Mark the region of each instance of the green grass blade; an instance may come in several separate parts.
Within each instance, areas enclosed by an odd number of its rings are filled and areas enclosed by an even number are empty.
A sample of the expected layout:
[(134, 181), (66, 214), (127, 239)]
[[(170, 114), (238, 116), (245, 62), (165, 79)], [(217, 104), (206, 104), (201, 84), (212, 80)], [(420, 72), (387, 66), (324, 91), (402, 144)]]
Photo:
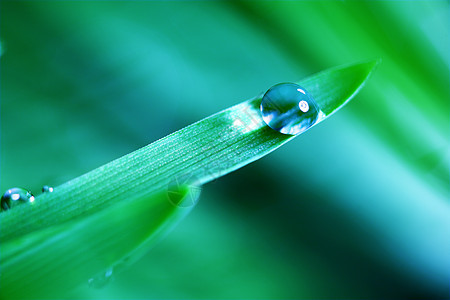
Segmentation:
[[(33, 205), (24, 205), (0, 214), (0, 241), (5, 241), (29, 232), (62, 223), (87, 214), (93, 213), (107, 206), (120, 201), (126, 201), (129, 195), (144, 197), (158, 191), (166, 189), (169, 184), (175, 180), (204, 184), (250, 163), (266, 155), (294, 137), (277, 132), (265, 125), (260, 116), (259, 108), (261, 96), (252, 99), (231, 107), (173, 133), (149, 145), (100, 167), (88, 173), (54, 188), (54, 192), (38, 195)], [(347, 103), (362, 86), (377, 63), (375, 60), (331, 69), (314, 75), (299, 82), (304, 87), (311, 93), (327, 117)]]
[(374, 68), (381, 60), (380, 58), (379, 60), (369, 61), (365, 63), (353, 64), (346, 66), (337, 67), (333, 69), (329, 69), (301, 81), (300, 84), (306, 88), (314, 97), (327, 117), (339, 110), (341, 108), (356, 95), (363, 86), (365, 81)]
[(198, 195), (195, 187), (180, 186), (171, 193), (171, 203), (165, 190), (149, 197), (137, 198), (127, 202), (120, 202), (97, 213), (82, 219), (47, 228), (1, 244), (1, 280), (2, 284), (0, 295), (1, 299), (24, 298), (36, 298), (61, 295), (69, 289), (73, 288), (89, 279), (133, 254), (141, 248), (147, 249), (151, 246), (189, 212), (193, 206), (174, 205), (173, 203), (188, 202)]

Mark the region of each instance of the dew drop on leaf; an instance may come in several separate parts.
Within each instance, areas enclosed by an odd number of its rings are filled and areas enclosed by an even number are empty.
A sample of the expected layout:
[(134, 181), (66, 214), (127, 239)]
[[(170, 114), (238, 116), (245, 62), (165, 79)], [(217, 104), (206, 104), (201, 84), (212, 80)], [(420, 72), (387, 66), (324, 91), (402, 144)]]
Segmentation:
[(89, 279), (88, 280), (88, 286), (91, 288), (99, 289), (103, 288), (108, 285), (108, 284), (114, 280), (113, 269), (113, 267), (109, 268), (103, 272)]
[(42, 192), (44, 193), (49, 192), (49, 193), (53, 192), (54, 188), (53, 190), (53, 187), (45, 185), (42, 187)]
[(12, 208), (18, 205), (26, 203), (30, 203), (34, 202), (35, 198), (30, 192), (24, 189), (20, 188), (11, 188), (6, 191), (3, 195), (1, 199), (1, 209), (4, 211)]
[(285, 134), (296, 135), (305, 131), (317, 122), (323, 114), (318, 105), (308, 91), (297, 84), (291, 83), (281, 83), (271, 87), (263, 96), (260, 108), (264, 122), (273, 129)]

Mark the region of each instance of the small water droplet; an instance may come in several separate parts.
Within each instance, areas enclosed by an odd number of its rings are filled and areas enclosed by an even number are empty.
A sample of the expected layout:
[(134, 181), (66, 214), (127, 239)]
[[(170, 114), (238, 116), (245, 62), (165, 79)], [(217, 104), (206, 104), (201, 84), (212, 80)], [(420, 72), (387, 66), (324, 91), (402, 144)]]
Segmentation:
[(49, 192), (49, 193), (53, 192), (54, 188), (53, 190), (53, 187), (45, 185), (42, 187), (42, 192), (44, 193)]
[(3, 195), (1, 199), (1, 209), (3, 210), (7, 210), (12, 208), (18, 205), (26, 203), (30, 203), (34, 202), (35, 198), (30, 192), (24, 189), (20, 188), (11, 188), (6, 191)]
[(103, 288), (113, 281), (114, 280), (113, 271), (113, 267), (110, 267), (105, 271), (89, 279), (88, 280), (88, 287), (98, 289)]
[(280, 83), (270, 88), (263, 96), (260, 108), (264, 122), (273, 129), (285, 134), (297, 135), (305, 131), (319, 120), (319, 116), (322, 112), (310, 93), (300, 86), (293, 83)]

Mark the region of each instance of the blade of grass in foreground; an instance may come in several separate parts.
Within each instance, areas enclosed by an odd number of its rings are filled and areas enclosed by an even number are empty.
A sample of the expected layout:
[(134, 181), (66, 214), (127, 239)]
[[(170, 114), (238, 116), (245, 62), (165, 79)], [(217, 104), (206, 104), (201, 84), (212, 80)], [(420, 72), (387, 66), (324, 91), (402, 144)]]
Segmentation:
[[(261, 96), (252, 99), (231, 107), (171, 134), (149, 145), (102, 166), (86, 174), (54, 188), (54, 192), (38, 195), (33, 205), (24, 205), (0, 214), (0, 241), (5, 241), (23, 234), (67, 221), (96, 211), (119, 201), (126, 201), (130, 194), (144, 196), (166, 188), (170, 181), (176, 178), (189, 178), (200, 185), (233, 171), (266, 155), (294, 137), (277, 132), (265, 125), (260, 116), (259, 108)], [(362, 86), (377, 63), (372, 61), (327, 70), (300, 81), (299, 84), (310, 92), (327, 117), (342, 107)]]
[[(182, 129), (149, 145), (55, 188), (53, 192), (37, 196), (33, 204), (20, 206), (0, 214), (0, 234), (1, 250), (0, 273), (2, 281), (1, 296), (30, 298), (57, 292), (74, 286), (142, 248), (150, 247), (158, 236), (164, 233), (188, 212), (190, 208), (181, 208), (170, 203), (167, 198), (168, 186), (188, 186), (180, 196), (181, 200), (191, 192), (193, 186), (203, 184), (239, 168), (271, 152), (294, 137), (282, 134), (266, 126), (260, 115), (259, 108), (261, 97), (259, 96), (229, 108)], [(375, 66), (377, 62), (365, 62), (332, 69), (317, 74), (298, 82), (312, 94), (325, 115), (321, 122), (342, 107), (360, 89)]]
[[(125, 264), (124, 258), (134, 259), (133, 255), (142, 248), (146, 250), (162, 237), (184, 217), (191, 209), (193, 205), (181, 205), (184, 203), (191, 204), (199, 194), (195, 187), (182, 185), (174, 187), (171, 194), (171, 201), (167, 201), (167, 191), (161, 191), (150, 196), (141, 198), (136, 198), (128, 202), (120, 202), (97, 213), (82, 219), (47, 228), (1, 244), (1, 280), (0, 299), (24, 299), (46, 298), (50, 296), (58, 296), (82, 283), (88, 283), (88, 279), (103, 271), (120, 267), (117, 263)], [(106, 280), (100, 277), (99, 281)]]

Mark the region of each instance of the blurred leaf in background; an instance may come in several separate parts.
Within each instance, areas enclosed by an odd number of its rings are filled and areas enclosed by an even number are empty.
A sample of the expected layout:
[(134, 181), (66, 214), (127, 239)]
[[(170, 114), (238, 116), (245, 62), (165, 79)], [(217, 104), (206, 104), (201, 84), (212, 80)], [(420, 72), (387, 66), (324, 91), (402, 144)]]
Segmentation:
[(257, 298), (333, 299), (337, 298), (392, 299), (406, 298), (440, 299), (449, 297), (450, 255), (449, 117), (450, 113), (449, 56), (449, 1), (344, 1), (144, 2), (17, 2), (1, 1), (0, 6), (1, 190), (21, 185), (37, 193), (44, 184), (57, 185), (151, 142), (199, 119), (266, 90), (275, 83), (297, 80), (328, 67), (380, 56), (383, 61), (371, 80), (351, 104), (331, 119), (262, 160), (206, 186), (197, 207), (176, 230), (134, 266), (116, 275), (113, 283), (99, 291), (85, 286), (60, 297), (92, 299), (118, 298), (189, 299), (203, 298), (226, 299)]

